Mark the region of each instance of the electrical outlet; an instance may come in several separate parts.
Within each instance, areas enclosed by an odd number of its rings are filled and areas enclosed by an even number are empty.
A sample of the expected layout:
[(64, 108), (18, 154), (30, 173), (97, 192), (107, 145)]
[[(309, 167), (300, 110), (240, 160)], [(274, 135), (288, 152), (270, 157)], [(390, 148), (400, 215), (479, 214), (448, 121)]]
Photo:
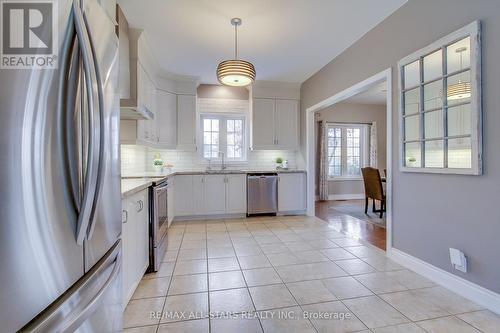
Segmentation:
[(454, 268), (458, 270), (466, 273), (467, 271), (467, 260), (465, 254), (461, 251), (457, 249), (453, 248), (449, 248), (450, 254), (450, 259), (452, 264)]

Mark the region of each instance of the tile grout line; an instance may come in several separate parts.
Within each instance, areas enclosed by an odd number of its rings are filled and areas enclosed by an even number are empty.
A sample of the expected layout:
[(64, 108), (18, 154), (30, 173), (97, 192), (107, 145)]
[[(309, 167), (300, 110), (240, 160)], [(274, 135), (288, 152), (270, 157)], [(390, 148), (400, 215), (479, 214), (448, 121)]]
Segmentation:
[[(243, 275), (243, 270), (235, 249), (233, 240), (231, 236), (230, 237), (229, 235), (233, 250), (235, 253), (236, 259), (240, 268), (240, 271), (243, 277), (249, 297), (256, 312), (258, 311), (256, 307), (253, 299), (250, 293), (249, 287), (244, 274)], [(264, 329), (260, 318), (258, 317), (257, 316), (257, 320), (262, 331), (263, 333), (264, 331)], [(226, 227), (227, 229), (227, 224)]]
[[(172, 276), (169, 282), (169, 284), (162, 307), (160, 319), (157, 325), (155, 332), (158, 333), (159, 329), (159, 327), (161, 324), (161, 320), (165, 311), (165, 308), (170, 289), (174, 276), (173, 276), (175, 269), (177, 265), (178, 258), (180, 254), (180, 248), (184, 240), (184, 236), (186, 232), (186, 225), (184, 225), (182, 236), (177, 253), (175, 260), (174, 265), (172, 272)], [(168, 239), (167, 237), (167, 241), (168, 243)], [(168, 245), (167, 243), (167, 247), (168, 249)], [(167, 236), (168, 238), (168, 233)]]
[[(366, 324), (358, 318), (344, 302), (345, 301), (351, 299), (371, 297), (375, 296), (380, 300), (388, 305), (392, 308), (410, 323), (416, 323), (435, 319), (451, 317), (456, 318), (473, 328), (477, 329), (475, 326), (456, 316), (463, 314), (477, 312), (482, 310), (467, 311), (462, 313), (454, 314), (443, 308), (449, 314), (444, 316), (435, 317), (418, 321), (413, 321), (410, 319), (396, 308), (379, 296), (382, 295), (391, 294), (401, 292), (407, 292), (413, 290), (431, 289), (436, 286), (426, 286), (418, 288), (409, 288), (404, 284), (401, 285), (407, 290), (379, 293), (375, 293), (355, 277), (358, 276), (372, 274), (403, 271), (407, 270), (403, 268), (400, 270), (380, 270), (366, 262), (364, 259), (369, 259), (370, 257), (362, 258), (352, 253), (355, 258), (360, 260), (364, 263), (373, 268), (375, 272), (362, 273), (356, 274), (347, 273), (346, 277), (350, 277), (355, 279), (359, 283), (366, 287), (371, 292), (375, 295), (340, 299), (336, 299), (342, 304), (361, 322), (366, 326)], [(290, 294), (297, 304), (297, 305), (303, 312), (303, 307), (309, 305), (327, 303), (327, 301), (323, 302), (319, 302), (300, 305), (296, 298), (291, 292), (287, 285), (277, 271), (277, 267), (280, 267), (296, 265), (310, 264), (310, 262), (301, 263), (297, 264), (276, 266), (271, 263), (267, 254), (262, 250), (262, 246), (270, 245), (279, 243), (266, 243), (262, 244), (258, 243), (256, 237), (267, 237), (266, 232), (270, 232), (279, 239), (278, 235), (272, 231), (275, 230), (282, 230), (281, 228), (277, 229), (272, 228), (272, 223), (263, 223), (259, 222), (265, 230), (255, 229), (247, 229), (248, 222), (242, 223), (245, 227), (245, 230), (250, 236), (241, 238), (251, 240), (260, 251), (260, 254), (267, 259), (273, 269), (278, 275), (282, 284), (284, 284)], [(177, 254), (174, 262), (174, 266), (167, 290), (167, 294), (164, 301), (162, 310), (164, 311), (166, 304), (166, 298), (171, 287), (173, 277), (174, 277), (173, 273), (179, 261), (180, 253), (183, 242), (186, 241), (185, 235), (188, 234), (187, 229), (187, 224), (184, 224), (182, 237), (179, 246)], [(235, 257), (239, 266), (239, 271), (242, 274), (248, 293), (250, 288), (243, 272), (244, 271), (241, 265), (240, 257), (248, 257), (246, 256), (237, 256), (234, 240), (227, 226), (228, 222), (223, 221), (226, 228), (223, 233), (227, 233), (232, 246), (232, 249), (235, 253)], [(205, 235), (205, 248), (207, 271), (207, 293), (209, 298), (210, 291), (209, 284), (208, 253), (208, 228), (207, 221), (204, 221)], [(289, 221), (284, 230), (288, 230), (298, 236), (301, 230), (309, 230), (303, 226), (309, 224), (304, 222), (300, 222), (301, 228), (294, 228), (295, 223), (290, 223), (293, 221)], [(297, 252), (315, 251), (323, 255), (320, 249), (313, 248), (312, 250), (299, 251), (291, 252), (293, 251), (285, 252), (293, 255)], [(352, 245), (344, 247), (334, 242), (336, 241), (326, 238), (335, 244), (340, 248), (345, 250), (351, 253), (351, 252), (345, 249), (347, 247), (355, 247)], [(321, 228), (313, 228), (308, 231), (312, 234), (317, 233), (321, 233)], [(313, 281), (317, 280), (322, 281), (330, 278), (321, 278), (317, 279), (310, 279), (298, 281), (294, 281), (292, 283), (304, 281)], [(313, 262), (311, 263), (331, 262), (335, 264), (335, 260), (327, 257), (327, 261)], [(314, 239), (307, 239), (299, 236), (303, 242), (309, 243)], [(158, 331), (161, 324), (161, 317), (156, 327), (156, 331)], [(365, 246), (369, 248), (374, 246), (369, 246), (369, 244), (362, 244), (356, 246)], [(250, 298), (255, 309), (257, 311), (253, 299), (250, 294)], [(274, 284), (269, 284), (254, 286), (255, 287), (274, 285)], [(259, 231), (264, 232), (263, 236), (258, 236)], [(308, 319), (316, 331), (318, 331), (312, 322)], [(248, 270), (255, 270), (260, 268), (260, 267), (247, 269)], [(230, 288), (228, 289), (223, 289), (221, 290), (240, 289), (238, 288)], [(211, 323), (209, 319), (209, 330), (211, 330)], [(262, 323), (259, 318), (261, 329), (263, 329)], [(343, 272), (345, 270), (337, 265)], [(385, 327), (395, 326), (394, 325), (382, 326)], [(280, 238), (280, 243), (285, 244)], [(278, 219), (277, 219), (278, 223), (283, 223)], [(348, 234), (346, 238), (351, 238)], [(219, 271), (223, 273), (228, 271)], [(183, 274), (186, 275), (194, 275), (192, 274)], [(241, 237), (236, 237), (234, 238), (238, 239)], [(198, 259), (190, 259), (194, 261)], [(331, 292), (335, 297), (336, 295)], [(232, 271), (238, 271), (237, 269)], [(208, 305), (210, 307), (210, 301)], [(280, 308), (286, 308), (285, 306)], [(267, 310), (273, 310), (272, 308)]]

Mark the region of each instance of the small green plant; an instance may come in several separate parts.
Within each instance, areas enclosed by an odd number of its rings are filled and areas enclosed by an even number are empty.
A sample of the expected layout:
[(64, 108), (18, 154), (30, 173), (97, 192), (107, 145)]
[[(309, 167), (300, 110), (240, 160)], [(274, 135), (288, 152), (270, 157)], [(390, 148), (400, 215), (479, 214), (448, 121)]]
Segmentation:
[(280, 157), (278, 157), (277, 159), (276, 157), (276, 162), (277, 164), (281, 164), (283, 161), (284, 160)]
[(153, 160), (153, 165), (156, 166), (163, 166), (164, 163), (162, 157), (161, 159), (161, 154), (157, 153), (156, 153)]

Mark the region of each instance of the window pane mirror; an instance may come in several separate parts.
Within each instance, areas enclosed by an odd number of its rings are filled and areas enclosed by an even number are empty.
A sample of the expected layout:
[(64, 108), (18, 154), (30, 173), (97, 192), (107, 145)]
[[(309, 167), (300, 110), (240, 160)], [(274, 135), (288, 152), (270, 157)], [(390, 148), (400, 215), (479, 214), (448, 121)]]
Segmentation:
[(481, 67), (480, 22), (476, 21), (463, 28), (402, 59), (398, 64), (400, 76), (399, 81), (400, 115), (400, 142), (401, 156), (400, 167), (403, 172), (449, 173), (478, 175), (482, 174), (481, 78)]

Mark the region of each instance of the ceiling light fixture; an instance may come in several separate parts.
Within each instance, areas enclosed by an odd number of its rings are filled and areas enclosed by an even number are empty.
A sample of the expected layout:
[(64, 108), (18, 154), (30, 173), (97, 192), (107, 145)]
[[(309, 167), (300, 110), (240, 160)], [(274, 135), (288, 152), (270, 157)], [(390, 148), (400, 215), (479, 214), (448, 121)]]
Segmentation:
[(224, 85), (231, 86), (247, 86), (255, 81), (256, 73), (255, 69), (252, 63), (247, 61), (238, 59), (238, 48), (237, 29), (239, 25), (241, 25), (242, 21), (239, 17), (231, 19), (231, 23), (235, 28), (235, 55), (234, 59), (222, 61), (217, 68), (217, 77), (220, 83)]
[[(459, 78), (458, 83), (452, 84), (448, 87), (447, 92), (447, 96), (448, 100), (458, 100), (472, 97), (471, 96), (471, 82), (464, 82)], [(455, 53), (459, 53), (460, 57), (460, 71), (464, 70), (463, 69), (463, 62), (462, 55), (463, 57), (463, 52), (467, 50), (467, 47), (463, 47), (456, 49)]]

